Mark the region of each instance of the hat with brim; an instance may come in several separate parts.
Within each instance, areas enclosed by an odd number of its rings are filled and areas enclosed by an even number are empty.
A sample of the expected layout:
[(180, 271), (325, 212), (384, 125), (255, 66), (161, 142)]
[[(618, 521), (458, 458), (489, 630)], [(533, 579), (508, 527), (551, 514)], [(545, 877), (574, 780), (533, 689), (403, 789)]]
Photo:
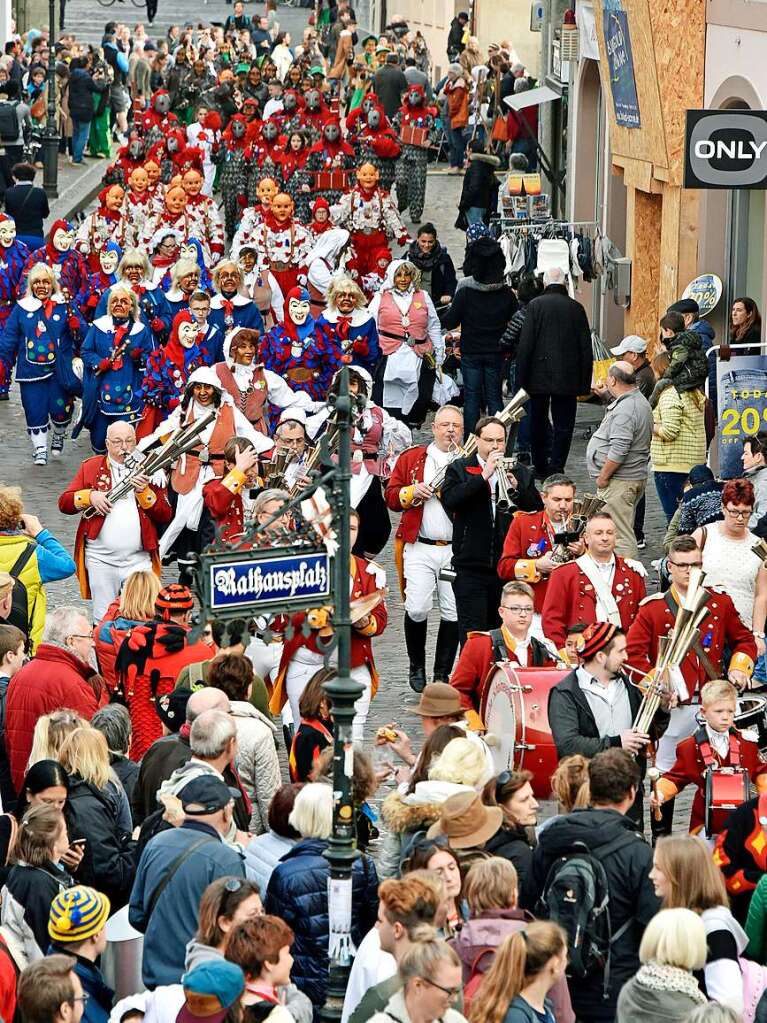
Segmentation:
[(413, 713), (428, 717), (439, 718), (463, 713), (463, 708), (461, 704), (458, 690), (446, 683), (431, 683), (425, 687), (420, 697), (418, 704), (410, 708)]
[(648, 345), (646, 340), (637, 335), (630, 335), (625, 337), (617, 346), (611, 349), (614, 355), (619, 356), (631, 352), (637, 354), (645, 354), (647, 350)]
[(430, 827), (427, 833), (427, 838), (435, 838), (440, 835), (446, 835), (451, 848), (458, 849), (472, 848), (484, 845), (500, 828), (503, 822), (503, 810), (497, 806), (487, 806), (482, 803), (478, 792), (462, 792), (449, 797), (442, 806), (440, 819)]

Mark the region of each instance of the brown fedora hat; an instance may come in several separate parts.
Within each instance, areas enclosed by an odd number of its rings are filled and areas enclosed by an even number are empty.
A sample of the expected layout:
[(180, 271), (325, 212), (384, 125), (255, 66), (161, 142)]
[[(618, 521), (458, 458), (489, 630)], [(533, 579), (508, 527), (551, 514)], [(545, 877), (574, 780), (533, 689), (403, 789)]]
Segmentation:
[(485, 806), (477, 792), (463, 792), (449, 797), (442, 806), (441, 819), (431, 826), (427, 833), (427, 838), (434, 838), (439, 835), (447, 835), (451, 848), (462, 849), (484, 845), (501, 827), (503, 820), (503, 810), (497, 806)]
[(421, 694), (419, 703), (411, 708), (412, 713), (437, 718), (464, 713), (464, 709), (461, 705), (459, 691), (447, 683), (431, 683), (426, 686)]

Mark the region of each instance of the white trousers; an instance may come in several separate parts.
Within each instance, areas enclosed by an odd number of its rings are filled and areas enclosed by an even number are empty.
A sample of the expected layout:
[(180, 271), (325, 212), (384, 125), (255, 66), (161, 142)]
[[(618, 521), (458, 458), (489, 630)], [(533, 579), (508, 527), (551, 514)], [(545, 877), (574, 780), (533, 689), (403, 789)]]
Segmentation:
[(94, 622), (100, 621), (109, 606), (119, 594), (125, 579), (134, 572), (152, 570), (151, 559), (148, 553), (142, 550), (128, 557), (123, 556), (110, 563), (89, 556), (86, 545), (85, 561), (92, 597), (92, 613)]
[(656, 766), (662, 773), (669, 770), (675, 762), (677, 744), (694, 733), (699, 726), (697, 715), (700, 710), (700, 706), (696, 704), (677, 707), (671, 710), (669, 726), (659, 741), (656, 757)]
[[(301, 646), (296, 652), (287, 669), (285, 681), (286, 692), (296, 729), (300, 721), (299, 701), (304, 689), (312, 677), (323, 665), (323, 656)], [(350, 670), (351, 678), (365, 687), (362, 695), (355, 703), (355, 714), (352, 727), (352, 738), (355, 743), (363, 743), (364, 729), (368, 714), (371, 700), (371, 679), (368, 667), (363, 665)], [(336, 664), (336, 654), (331, 659), (332, 664)]]
[(437, 546), (416, 542), (404, 545), (403, 560), (406, 585), (405, 608), (407, 615), (415, 622), (425, 621), (432, 607), (435, 589), (441, 616), (446, 621), (457, 621), (455, 597), (451, 583), (439, 579), (439, 573), (452, 563), (452, 545)]

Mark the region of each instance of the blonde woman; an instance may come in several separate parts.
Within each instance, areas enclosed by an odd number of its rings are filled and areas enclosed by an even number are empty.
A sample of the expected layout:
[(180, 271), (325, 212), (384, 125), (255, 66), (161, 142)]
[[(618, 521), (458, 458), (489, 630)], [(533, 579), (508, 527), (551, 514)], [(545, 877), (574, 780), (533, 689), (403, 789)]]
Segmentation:
[(140, 419), (143, 408), (141, 364), (155, 347), (152, 336), (139, 317), (137, 296), (129, 286), (120, 284), (111, 287), (107, 301), (107, 314), (94, 320), (82, 346), (82, 359), (85, 366), (82, 425), (89, 429), (93, 451), (98, 454), (106, 453), (106, 432), (110, 423), (120, 421), (135, 423)]
[(567, 946), (565, 932), (556, 924), (548, 922), (533, 922), (524, 930), (507, 937), (496, 952), (494, 961), (473, 1001), (469, 1017), (470, 1023), (528, 1023), (532, 1017), (550, 1023), (560, 1023), (553, 1015), (549, 994), (554, 986), (563, 980), (567, 963)]
[(390, 1023), (393, 1019), (401, 1023), (465, 1023), (465, 1017), (450, 1006), (455, 1002), (462, 990), (461, 963), (456, 953), (444, 940), (434, 938), (415, 942), (399, 961), (399, 975), (403, 986), (392, 995), (382, 1012), (375, 1013), (370, 1019), (370, 1023)]
[(618, 997), (616, 1023), (680, 1023), (688, 1019), (689, 1011), (707, 1002), (692, 971), (701, 969), (706, 961), (707, 952), (705, 927), (700, 917), (690, 910), (681, 908), (663, 910), (651, 919), (645, 930), (639, 949), (640, 969), (623, 987)]
[(79, 728), (87, 727), (88, 721), (72, 710), (68, 709), (60, 709), (38, 718), (33, 731), (32, 746), (27, 765), (27, 770), (43, 760), (59, 760), (59, 753), (64, 742), (73, 731)]
[(99, 669), (110, 690), (114, 689), (116, 685), (115, 660), (117, 652), (123, 640), (133, 626), (150, 621), (154, 616), (154, 604), (161, 587), (160, 581), (155, 573), (149, 569), (131, 573), (126, 579), (119, 596), (109, 607), (94, 629), (94, 637)]
[(47, 465), (48, 432), (52, 429), (51, 453), (54, 457), (61, 454), (73, 411), (75, 397), (82, 393), (82, 385), (73, 369), (74, 354), (85, 333), (86, 325), (75, 306), (65, 302), (52, 269), (43, 263), (37, 263), (28, 273), (25, 296), (19, 300), (8, 318), (0, 338), (0, 385), (8, 383), (15, 367), (15, 378), (19, 386), (35, 465)]
[(136, 846), (131, 837), (132, 824), (126, 794), (111, 768), (107, 740), (101, 732), (88, 726), (74, 730), (64, 742), (59, 753), (59, 761), (70, 776), (68, 811), (72, 843), (83, 845), (83, 858), (75, 873), (78, 883), (94, 887), (109, 897), (114, 909), (120, 908), (128, 901), (136, 868)]

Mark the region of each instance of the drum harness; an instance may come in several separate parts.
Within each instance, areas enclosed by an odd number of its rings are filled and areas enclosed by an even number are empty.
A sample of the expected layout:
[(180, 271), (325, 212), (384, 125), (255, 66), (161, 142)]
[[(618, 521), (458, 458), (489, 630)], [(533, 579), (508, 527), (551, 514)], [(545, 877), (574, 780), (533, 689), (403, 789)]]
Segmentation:
[[(497, 663), (509, 660), (509, 652), (506, 645), (502, 630), (501, 628), (489, 630), (489, 635), (491, 643), (493, 663)], [(529, 642), (532, 658), (532, 663), (529, 667), (542, 667), (548, 654), (546, 648), (532, 635)]]

